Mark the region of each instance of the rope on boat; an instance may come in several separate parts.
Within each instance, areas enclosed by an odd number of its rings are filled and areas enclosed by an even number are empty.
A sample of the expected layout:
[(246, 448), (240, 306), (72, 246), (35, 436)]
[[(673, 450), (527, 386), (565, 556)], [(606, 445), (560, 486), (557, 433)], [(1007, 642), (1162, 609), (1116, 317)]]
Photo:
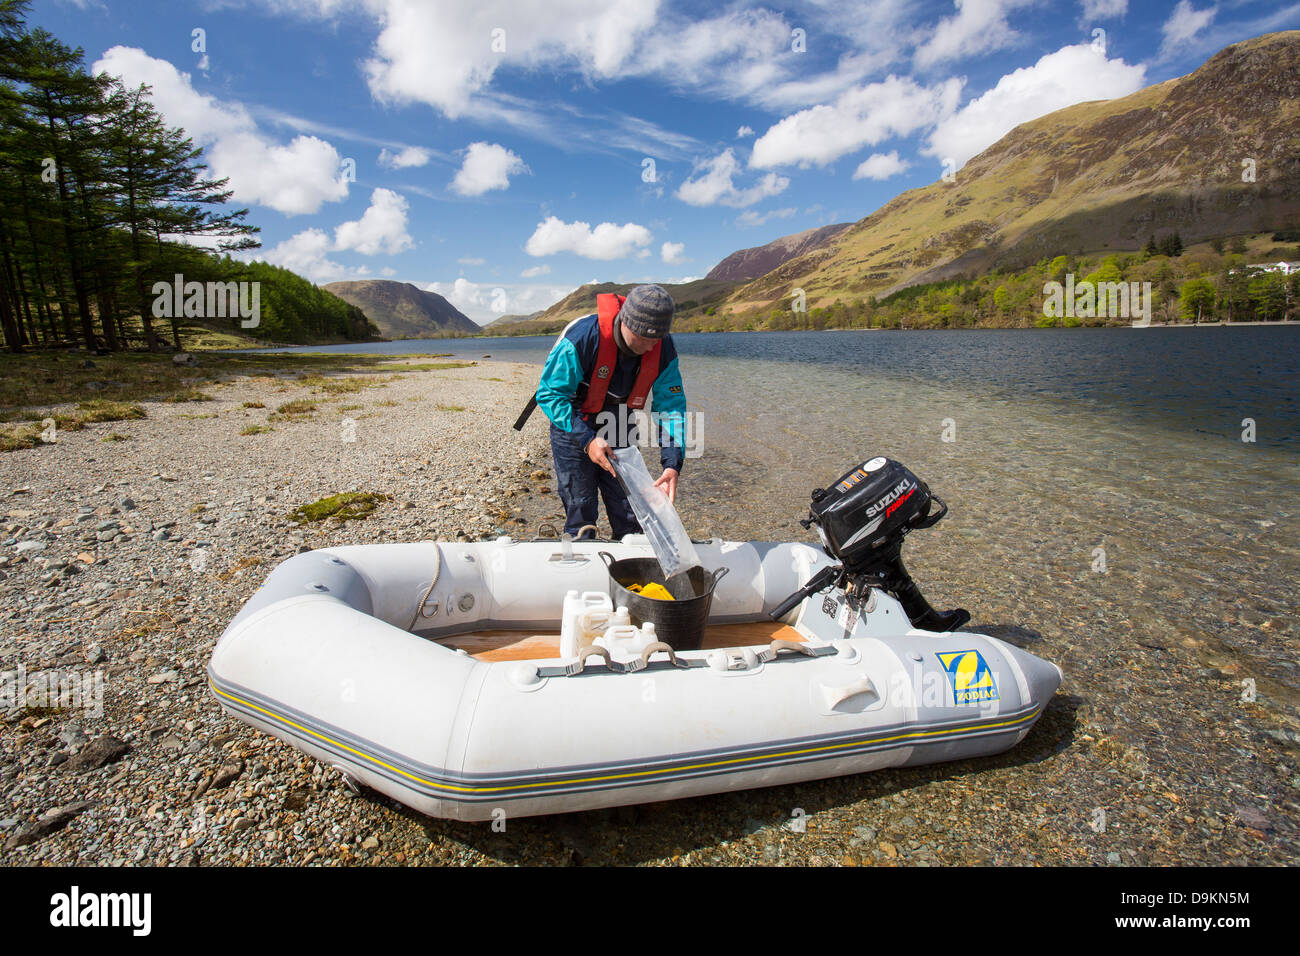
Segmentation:
[(410, 625), (407, 630), (412, 632), (422, 617), (431, 617), (437, 610), (436, 603), (433, 611), (426, 613), (425, 608), (439, 578), (442, 564), (440, 545), (435, 544), (435, 565), (432, 579), (418, 604)]

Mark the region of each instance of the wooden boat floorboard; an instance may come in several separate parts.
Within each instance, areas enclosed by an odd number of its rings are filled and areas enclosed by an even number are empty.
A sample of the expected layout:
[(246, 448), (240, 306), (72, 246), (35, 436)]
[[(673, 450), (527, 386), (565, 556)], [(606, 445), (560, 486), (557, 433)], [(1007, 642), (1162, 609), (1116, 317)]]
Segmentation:
[[(560, 654), (560, 635), (501, 630), (488, 630), (449, 637), (438, 642), (443, 646), (456, 650), (463, 649), (476, 660), (491, 662), (558, 658)], [(706, 628), (702, 648), (706, 649), (753, 646), (762, 647), (777, 639), (803, 643), (806, 637), (793, 627), (773, 621), (759, 621), (746, 623), (717, 625)]]

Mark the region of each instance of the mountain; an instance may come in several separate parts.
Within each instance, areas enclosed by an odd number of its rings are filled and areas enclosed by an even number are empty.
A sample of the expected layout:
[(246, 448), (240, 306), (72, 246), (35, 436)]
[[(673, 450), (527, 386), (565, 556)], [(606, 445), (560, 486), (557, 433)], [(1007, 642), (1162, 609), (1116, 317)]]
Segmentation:
[(438, 294), (422, 290), (412, 284), (388, 280), (357, 280), (328, 283), (321, 288), (360, 308), (372, 322), (378, 326), (384, 336), (391, 339), (418, 338), (449, 333), (479, 333), (480, 327)]
[(764, 245), (740, 250), (732, 253), (725, 258), (708, 273), (706, 278), (713, 280), (752, 280), (766, 274), (789, 260), (819, 247), (853, 224), (840, 223), (811, 229), (776, 239)]
[(906, 286), (997, 269), (1019, 269), (1054, 255), (1140, 248), (1149, 237), (1179, 233), (1185, 242), (1284, 228), (1300, 213), (1300, 30), (1268, 35), (1226, 47), (1190, 75), (1160, 83), (1119, 99), (1078, 104), (1018, 126), (959, 170), (954, 180), (909, 190), (831, 239), (735, 290), (720, 309), (737, 316), (789, 306), (794, 288), (805, 290), (807, 307), (884, 295)]
[(485, 330), (495, 326), (515, 323), (527, 321), (541, 316), (545, 310), (539, 310), (530, 314), (510, 314), (502, 315), (484, 324), (481, 328)]
[[(491, 323), (491, 333), (503, 335), (533, 335), (558, 333), (573, 319), (596, 311), (596, 295), (603, 293), (625, 294), (638, 283), (600, 283), (580, 286), (563, 299), (543, 311), (518, 322), (509, 323), (502, 321)], [(661, 284), (674, 300), (677, 318), (704, 313), (713, 314), (712, 311), (740, 282), (705, 278), (678, 284)]]

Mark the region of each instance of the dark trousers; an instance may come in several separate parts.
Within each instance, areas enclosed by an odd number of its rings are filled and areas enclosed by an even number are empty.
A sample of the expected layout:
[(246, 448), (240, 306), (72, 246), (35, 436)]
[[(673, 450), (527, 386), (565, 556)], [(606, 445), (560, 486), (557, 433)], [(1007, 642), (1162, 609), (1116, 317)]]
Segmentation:
[(574, 436), (551, 425), (550, 434), (558, 490), (566, 512), (564, 531), (577, 538), (580, 527), (589, 524), (596, 524), (598, 512), (598, 494), (604, 501), (614, 539), (633, 533), (641, 533), (642, 529), (617, 478), (591, 461)]

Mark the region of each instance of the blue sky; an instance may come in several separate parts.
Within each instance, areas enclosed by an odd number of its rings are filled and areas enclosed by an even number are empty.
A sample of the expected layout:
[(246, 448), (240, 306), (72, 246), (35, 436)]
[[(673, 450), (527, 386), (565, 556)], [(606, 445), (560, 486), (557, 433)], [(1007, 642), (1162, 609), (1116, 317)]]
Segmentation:
[(257, 255), (319, 281), (390, 277), (444, 294), (475, 321), (544, 308), (586, 281), (677, 281), (700, 276), (734, 250), (820, 225), (861, 219), (906, 189), (928, 184), (988, 146), (1016, 124), (1075, 102), (1115, 97), (1190, 71), (1230, 42), (1300, 25), (1300, 3), (1201, 0), (1038, 2), (1034, 0), (880, 0), (708, 5), (650, 0), (555, 0), (533, 3), (459, 0), (35, 0), (29, 21), (84, 49), (88, 66), (152, 88), (167, 122), (186, 128), (262, 230)]

